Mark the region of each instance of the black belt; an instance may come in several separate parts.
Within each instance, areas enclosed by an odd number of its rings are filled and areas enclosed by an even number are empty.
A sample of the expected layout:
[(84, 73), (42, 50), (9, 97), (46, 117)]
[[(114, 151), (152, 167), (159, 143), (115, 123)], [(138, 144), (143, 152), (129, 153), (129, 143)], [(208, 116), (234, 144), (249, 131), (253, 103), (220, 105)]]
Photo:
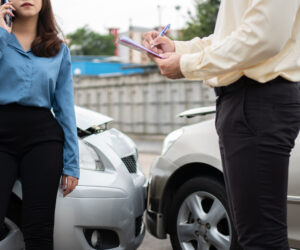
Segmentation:
[[(247, 85), (259, 85), (263, 84), (256, 81), (245, 76), (244, 76), (240, 78), (240, 79), (233, 83), (227, 86), (220, 87), (216, 87), (214, 88), (216, 96), (219, 96), (227, 94), (233, 92), (246, 86)], [(282, 77), (278, 77), (268, 82), (267, 84), (274, 83), (283, 83), (285, 82), (294, 83), (296, 82), (292, 82)]]

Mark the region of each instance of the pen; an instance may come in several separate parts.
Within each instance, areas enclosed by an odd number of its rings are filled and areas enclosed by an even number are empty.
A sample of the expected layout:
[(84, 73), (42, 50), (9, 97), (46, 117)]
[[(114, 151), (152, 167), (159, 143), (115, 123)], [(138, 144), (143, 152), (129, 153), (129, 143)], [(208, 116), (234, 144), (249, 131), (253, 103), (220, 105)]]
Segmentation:
[[(164, 36), (167, 31), (170, 27), (170, 24), (168, 24), (161, 32), (159, 35), (160, 36)], [(151, 50), (154, 46), (156, 45), (151, 45)]]

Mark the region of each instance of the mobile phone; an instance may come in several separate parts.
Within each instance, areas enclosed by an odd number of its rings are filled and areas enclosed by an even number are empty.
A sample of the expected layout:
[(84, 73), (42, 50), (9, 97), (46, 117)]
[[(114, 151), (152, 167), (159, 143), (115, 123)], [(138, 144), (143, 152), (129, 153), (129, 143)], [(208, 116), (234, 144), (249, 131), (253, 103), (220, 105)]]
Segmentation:
[[(7, 26), (11, 27), (12, 23), (12, 16), (11, 16), (8, 14), (6, 14), (4, 18), (7, 25)], [(10, 1), (8, 0), (3, 0), (3, 4), (7, 3)], [(11, 8), (10, 11), (12, 12)]]

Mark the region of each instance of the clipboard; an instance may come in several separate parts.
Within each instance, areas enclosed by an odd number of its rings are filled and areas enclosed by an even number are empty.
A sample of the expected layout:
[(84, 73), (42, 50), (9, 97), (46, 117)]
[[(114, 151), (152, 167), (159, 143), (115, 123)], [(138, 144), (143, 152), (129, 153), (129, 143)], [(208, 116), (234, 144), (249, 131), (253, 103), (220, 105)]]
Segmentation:
[(165, 59), (162, 56), (152, 51), (141, 45), (137, 43), (131, 39), (125, 36), (122, 36), (118, 41), (118, 43), (125, 46), (138, 51), (146, 54), (148, 53), (152, 55), (161, 59)]

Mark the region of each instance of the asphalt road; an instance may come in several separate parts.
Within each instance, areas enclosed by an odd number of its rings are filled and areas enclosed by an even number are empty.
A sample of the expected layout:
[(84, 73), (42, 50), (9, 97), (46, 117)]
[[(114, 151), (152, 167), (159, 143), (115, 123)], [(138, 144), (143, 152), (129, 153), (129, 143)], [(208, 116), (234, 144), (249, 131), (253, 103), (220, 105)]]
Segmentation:
[[(147, 232), (146, 231), (146, 235), (142, 244), (138, 249), (139, 250), (172, 250), (172, 248), (169, 239), (165, 240), (161, 240), (157, 239), (152, 236)], [(147, 177), (148, 179), (150, 168), (152, 163), (158, 155), (157, 154), (141, 153), (139, 155), (139, 160), (143, 171)]]

